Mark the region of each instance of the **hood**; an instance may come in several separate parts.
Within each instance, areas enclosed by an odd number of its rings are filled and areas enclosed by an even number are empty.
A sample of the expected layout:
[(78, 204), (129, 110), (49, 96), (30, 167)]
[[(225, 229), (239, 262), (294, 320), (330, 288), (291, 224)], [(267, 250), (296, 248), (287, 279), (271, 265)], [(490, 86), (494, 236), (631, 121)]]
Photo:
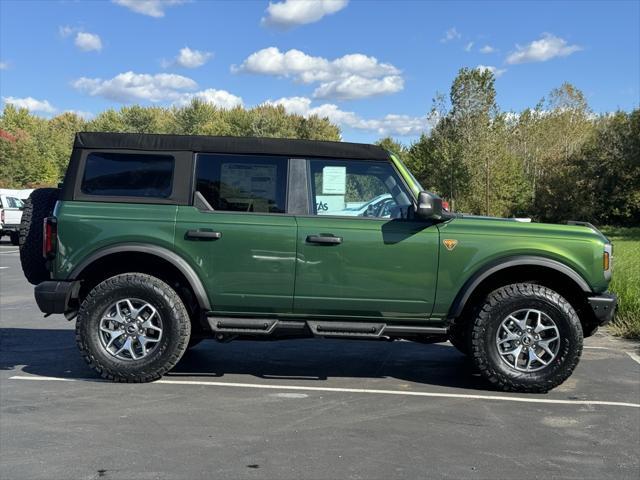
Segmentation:
[(529, 218), (505, 218), (473, 215), (460, 213), (454, 213), (452, 221), (458, 224), (464, 224), (473, 229), (485, 230), (492, 229), (506, 233), (521, 235), (529, 235), (533, 236), (548, 235), (557, 235), (574, 238), (577, 237), (597, 237), (605, 243), (610, 243), (609, 239), (596, 227), (588, 222), (574, 221), (570, 221), (565, 224), (555, 224), (534, 222)]

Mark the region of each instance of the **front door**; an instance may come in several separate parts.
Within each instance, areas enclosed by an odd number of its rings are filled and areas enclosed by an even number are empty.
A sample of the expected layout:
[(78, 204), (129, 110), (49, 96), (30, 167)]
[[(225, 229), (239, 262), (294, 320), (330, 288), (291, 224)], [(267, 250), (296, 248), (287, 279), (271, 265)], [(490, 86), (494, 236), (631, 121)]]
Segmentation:
[(240, 155), (198, 154), (196, 160), (196, 200), (194, 206), (182, 206), (178, 209), (175, 237), (176, 251), (192, 263), (208, 292), (213, 311), (220, 315), (247, 315), (292, 313), (296, 244), (296, 222), (294, 217), (286, 214), (287, 166), (288, 160), (284, 157)]
[(433, 307), (436, 285), (439, 234), (436, 226), (428, 222), (408, 218), (412, 207), (411, 194), (392, 164), (386, 162), (343, 160), (309, 160), (311, 194), (314, 201), (312, 215), (298, 217), (298, 248), (294, 308), (296, 314), (333, 318), (383, 318), (388, 321), (426, 320)]

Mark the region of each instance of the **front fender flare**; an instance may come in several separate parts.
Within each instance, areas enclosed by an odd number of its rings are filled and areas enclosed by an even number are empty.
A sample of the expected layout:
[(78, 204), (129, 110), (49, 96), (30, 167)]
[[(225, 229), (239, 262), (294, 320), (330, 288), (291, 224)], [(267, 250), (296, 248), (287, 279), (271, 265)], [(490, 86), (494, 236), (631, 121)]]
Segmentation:
[(548, 268), (554, 270), (567, 276), (583, 291), (588, 294), (592, 293), (592, 289), (585, 279), (577, 272), (570, 267), (558, 261), (543, 257), (521, 255), (523, 256), (512, 256), (500, 259), (482, 267), (471, 276), (465, 283), (456, 296), (452, 305), (449, 311), (448, 318), (453, 319), (461, 315), (464, 308), (470, 297), (478, 286), (486, 279), (490, 276), (504, 269), (517, 266), (536, 266)]

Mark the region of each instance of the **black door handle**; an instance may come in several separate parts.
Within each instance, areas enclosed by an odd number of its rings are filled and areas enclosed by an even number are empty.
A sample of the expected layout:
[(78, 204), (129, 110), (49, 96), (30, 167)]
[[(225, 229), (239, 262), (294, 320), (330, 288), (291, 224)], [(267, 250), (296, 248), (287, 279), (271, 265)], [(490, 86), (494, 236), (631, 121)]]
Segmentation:
[(339, 237), (331, 235), (308, 235), (306, 238), (306, 242), (319, 244), (326, 245), (337, 245), (342, 243), (342, 237)]
[(186, 239), (199, 240), (216, 240), (222, 238), (222, 233), (214, 231), (206, 230), (188, 230), (185, 235)]

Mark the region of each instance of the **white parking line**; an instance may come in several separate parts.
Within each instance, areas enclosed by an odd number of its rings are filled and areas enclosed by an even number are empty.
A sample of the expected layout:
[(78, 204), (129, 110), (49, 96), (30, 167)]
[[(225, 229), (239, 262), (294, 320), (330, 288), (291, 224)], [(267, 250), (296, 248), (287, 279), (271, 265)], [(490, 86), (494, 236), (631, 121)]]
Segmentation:
[[(345, 393), (377, 394), (390, 395), (424, 397), (463, 399), (470, 400), (501, 401), (527, 403), (596, 406), (594, 405), (640, 408), (640, 404), (625, 402), (581, 400), (569, 400), (513, 397), (507, 396), (423, 392), (371, 389), (302, 386), (286, 385), (256, 384), (245, 383), (215, 382), (184, 380), (158, 380), (153, 384), (182, 385), (262, 389), (273, 390), (308, 391)], [(94, 380), (74, 379), (55, 377), (33, 376), (11, 376), (10, 380), (59, 381), (67, 382), (84, 381), (92, 381), (102, 382), (102, 380)]]
[(640, 364), (640, 356), (634, 353), (629, 351), (625, 351), (626, 354), (627, 352), (627, 355), (639, 364)]
[(0, 255), (3, 255), (17, 253), (20, 251), (18, 250), (14, 250), (12, 251), (0, 251)]
[(640, 356), (631, 351), (625, 350), (616, 349), (608, 347), (594, 346), (586, 346), (583, 348), (588, 349), (597, 349), (606, 350), (625, 353), (633, 360), (639, 364), (640, 364)]
[(4, 266), (0, 266), (0, 270), (4, 269), (8, 269), (9, 267)]

